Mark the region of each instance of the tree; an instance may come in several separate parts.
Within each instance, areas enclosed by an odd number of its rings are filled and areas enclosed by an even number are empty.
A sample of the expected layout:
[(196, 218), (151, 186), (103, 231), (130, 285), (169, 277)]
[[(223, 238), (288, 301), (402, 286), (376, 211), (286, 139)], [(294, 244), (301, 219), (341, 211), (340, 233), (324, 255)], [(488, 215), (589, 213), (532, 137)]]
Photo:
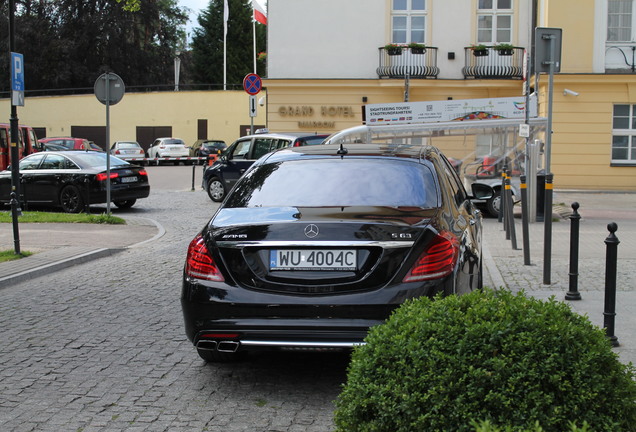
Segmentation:
[[(198, 19), (199, 27), (195, 28), (191, 47), (192, 51), (192, 79), (196, 82), (221, 86), (224, 81), (224, 30), (223, 26), (224, 6), (223, 0), (211, 0), (207, 9), (202, 12)], [(240, 85), (246, 75), (253, 72), (253, 37), (252, 28), (253, 12), (250, 0), (228, 0), (229, 17), (227, 27), (226, 50), (227, 84), (234, 86)], [(265, 26), (256, 23), (257, 36), (257, 52), (265, 51)], [(262, 69), (257, 72), (263, 73)]]
[[(187, 21), (187, 14), (177, 6), (177, 0), (151, 0), (141, 3), (138, 11), (133, 11), (135, 0), (101, 0), (21, 0), (16, 8), (15, 25), (16, 51), (24, 54), (26, 90), (50, 89), (92, 88), (95, 80), (102, 72), (111, 71), (120, 74), (127, 86), (158, 85), (171, 85), (174, 80), (173, 59), (176, 51), (183, 48), (185, 37), (184, 25)], [(4, 0), (0, 4), (3, 15), (3, 28), (8, 28), (8, 2)], [(0, 56), (0, 74), (8, 75), (8, 56)], [(8, 53), (8, 34), (0, 34), (1, 49)], [(7, 92), (9, 83), (3, 80), (0, 89)]]

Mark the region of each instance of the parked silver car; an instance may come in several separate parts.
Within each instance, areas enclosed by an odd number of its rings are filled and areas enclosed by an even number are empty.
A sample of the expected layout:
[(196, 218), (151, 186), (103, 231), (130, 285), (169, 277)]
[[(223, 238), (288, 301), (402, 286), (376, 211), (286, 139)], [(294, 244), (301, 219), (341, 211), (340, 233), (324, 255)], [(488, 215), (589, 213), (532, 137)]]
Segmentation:
[(110, 151), (111, 155), (115, 156), (121, 159), (126, 161), (131, 162), (142, 165), (144, 161), (143, 160), (145, 156), (145, 152), (139, 143), (135, 141), (115, 141), (111, 146)]

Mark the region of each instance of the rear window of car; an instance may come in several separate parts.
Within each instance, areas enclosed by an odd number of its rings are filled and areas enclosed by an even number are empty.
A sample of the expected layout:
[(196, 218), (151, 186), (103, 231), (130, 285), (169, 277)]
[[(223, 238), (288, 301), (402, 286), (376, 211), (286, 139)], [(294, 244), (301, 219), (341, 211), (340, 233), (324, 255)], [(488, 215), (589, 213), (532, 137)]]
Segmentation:
[[(79, 158), (80, 162), (83, 167), (102, 168), (106, 169), (106, 162), (107, 154), (104, 152), (87, 152), (85, 153), (83, 152), (76, 156)], [(111, 155), (110, 158), (110, 163), (111, 167), (125, 165), (129, 165), (129, 163)]]
[(169, 140), (165, 140), (165, 144), (172, 144), (185, 145), (185, 144), (182, 140), (178, 139), (167, 139)]
[(412, 161), (360, 158), (346, 158), (344, 159), (319, 159), (287, 161), (267, 164), (259, 166), (245, 175), (226, 203), (224, 207), (270, 207), (293, 206), (301, 207), (350, 206), (376, 206), (432, 208), (437, 206), (438, 200), (437, 184), (434, 174), (428, 166)]
[(118, 143), (118, 145), (119, 148), (136, 148), (140, 147), (138, 143), (130, 142), (122, 142)]
[(298, 138), (295, 143), (295, 146), (299, 146), (316, 145), (322, 144), (324, 142), (325, 138), (324, 136), (316, 136), (314, 137), (310, 137)]

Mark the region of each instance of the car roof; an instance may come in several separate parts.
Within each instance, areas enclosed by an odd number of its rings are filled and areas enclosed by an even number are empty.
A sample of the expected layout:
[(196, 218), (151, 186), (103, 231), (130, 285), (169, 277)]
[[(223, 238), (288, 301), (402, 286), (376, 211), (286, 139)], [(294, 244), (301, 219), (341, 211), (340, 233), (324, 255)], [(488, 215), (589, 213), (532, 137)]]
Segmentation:
[[(263, 163), (269, 163), (287, 160), (315, 158), (320, 156), (329, 157), (358, 157), (362, 156), (377, 157), (387, 157), (411, 159), (428, 159), (432, 153), (439, 154), (440, 152), (437, 148), (429, 145), (418, 145), (392, 144), (388, 143), (384, 144), (375, 144), (354, 143), (341, 146), (335, 144), (311, 146), (290, 147), (276, 151), (269, 156)], [(342, 148), (347, 153), (341, 154)]]
[(248, 135), (239, 138), (239, 139), (251, 138), (256, 137), (256, 138), (260, 137), (273, 138), (299, 138), (322, 137), (326, 137), (330, 134), (314, 133), (290, 132), (281, 132), (273, 133), (269, 132), (267, 133), (263, 133)]

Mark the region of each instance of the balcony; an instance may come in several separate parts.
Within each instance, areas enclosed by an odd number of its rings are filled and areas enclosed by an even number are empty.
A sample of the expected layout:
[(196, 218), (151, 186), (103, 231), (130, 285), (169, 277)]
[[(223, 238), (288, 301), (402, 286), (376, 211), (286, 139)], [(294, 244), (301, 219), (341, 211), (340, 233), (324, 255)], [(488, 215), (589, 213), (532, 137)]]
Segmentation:
[(439, 69), (437, 66), (437, 56), (438, 48), (427, 46), (423, 54), (414, 53), (410, 48), (403, 48), (398, 55), (390, 55), (384, 47), (379, 48), (379, 66), (376, 70), (379, 78), (436, 78), (439, 73)]
[(524, 48), (520, 47), (514, 47), (506, 52), (499, 51), (492, 46), (487, 46), (485, 50), (477, 52), (472, 47), (464, 47), (465, 57), (465, 66), (461, 69), (465, 78), (486, 79), (523, 79), (523, 68)]

